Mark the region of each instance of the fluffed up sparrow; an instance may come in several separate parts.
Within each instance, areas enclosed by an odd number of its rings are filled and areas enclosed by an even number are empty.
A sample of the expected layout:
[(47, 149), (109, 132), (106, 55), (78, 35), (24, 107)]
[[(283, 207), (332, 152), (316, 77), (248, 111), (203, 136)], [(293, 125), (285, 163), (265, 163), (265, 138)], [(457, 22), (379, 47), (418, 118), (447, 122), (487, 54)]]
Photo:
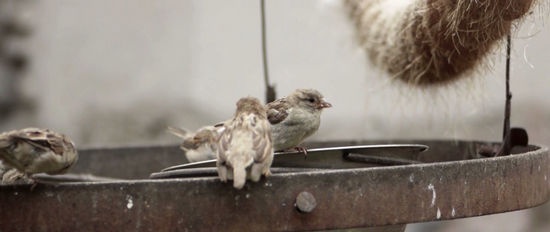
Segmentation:
[(192, 133), (184, 129), (180, 128), (169, 127), (167, 131), (183, 139), (182, 143), (180, 147), (185, 153), (186, 158), (190, 162), (196, 162), (200, 161), (216, 159), (216, 144), (218, 140), (220, 133), (224, 131), (225, 127), (223, 123), (219, 123), (213, 126), (206, 126), (199, 129), (196, 132)]
[(62, 174), (67, 172), (70, 167), (75, 164), (78, 159), (78, 155), (74, 144), (69, 138), (62, 134), (56, 133), (48, 129), (27, 128), (25, 129), (11, 131), (0, 134), (0, 158), (6, 166), (14, 168), (30, 177), (34, 173)]
[(218, 174), (222, 182), (226, 182), (229, 179), (233, 179), (233, 186), (238, 189), (243, 188), (247, 178), (255, 182), (259, 181), (262, 175), (268, 176), (271, 174), (270, 169), (273, 159), (273, 153), (270, 122), (267, 120), (266, 109), (257, 98), (249, 97), (239, 99), (237, 103), (237, 109), (233, 118), (226, 123), (226, 129), (222, 133), (218, 142), (217, 163)]
[(293, 93), (286, 97), (279, 99), (267, 104), (267, 116), (272, 128), (273, 146), (275, 151), (281, 151), (293, 148), (297, 150), (302, 151), (307, 155), (307, 150), (301, 147), (297, 147), (302, 141), (313, 134), (319, 129), (320, 123), (320, 116), (323, 109), (332, 107), (332, 105), (326, 101), (321, 93), (314, 89), (296, 89)]

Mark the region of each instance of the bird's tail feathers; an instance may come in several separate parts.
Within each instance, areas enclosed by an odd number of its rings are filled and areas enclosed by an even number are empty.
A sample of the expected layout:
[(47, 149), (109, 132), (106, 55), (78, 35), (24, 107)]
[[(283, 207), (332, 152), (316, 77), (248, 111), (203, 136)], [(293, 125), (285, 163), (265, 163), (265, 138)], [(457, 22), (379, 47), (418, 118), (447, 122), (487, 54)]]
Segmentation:
[(167, 132), (172, 134), (181, 138), (185, 138), (185, 136), (189, 133), (188, 130), (182, 128), (170, 127), (171, 126), (167, 127)]
[(245, 166), (241, 164), (235, 165), (233, 167), (233, 186), (238, 189), (242, 189), (245, 184), (246, 180), (246, 170)]

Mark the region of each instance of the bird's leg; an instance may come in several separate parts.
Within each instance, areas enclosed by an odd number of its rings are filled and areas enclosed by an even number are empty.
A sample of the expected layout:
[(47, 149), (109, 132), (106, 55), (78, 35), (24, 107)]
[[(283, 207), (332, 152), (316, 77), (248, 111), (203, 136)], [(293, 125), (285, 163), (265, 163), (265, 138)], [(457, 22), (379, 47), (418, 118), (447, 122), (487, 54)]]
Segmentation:
[(31, 175), (26, 174), (28, 175), (27, 176), (31, 185), (31, 189), (30, 187), (31, 193), (34, 189), (38, 184), (38, 180), (36, 179)]
[(293, 148), (295, 150), (301, 152), (305, 155), (307, 156), (307, 148), (301, 146), (297, 146)]

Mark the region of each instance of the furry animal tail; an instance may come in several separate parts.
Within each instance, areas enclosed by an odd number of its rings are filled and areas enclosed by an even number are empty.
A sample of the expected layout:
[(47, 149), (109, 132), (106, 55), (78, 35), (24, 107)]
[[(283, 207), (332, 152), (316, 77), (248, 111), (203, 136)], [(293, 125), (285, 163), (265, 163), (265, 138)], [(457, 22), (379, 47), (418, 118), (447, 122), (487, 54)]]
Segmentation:
[(473, 0), (412, 0), (408, 1), (396, 0), (345, 0), (350, 11), (350, 15), (356, 27), (357, 37), (361, 46), (365, 49), (374, 65), (387, 71), (391, 76), (408, 84), (419, 86), (430, 86), (441, 85), (471, 76), (470, 73), (476, 70), (483, 62), (485, 57), (492, 52), (498, 43), (510, 33), (512, 22), (526, 16), (537, 0), (487, 0), (483, 1)]

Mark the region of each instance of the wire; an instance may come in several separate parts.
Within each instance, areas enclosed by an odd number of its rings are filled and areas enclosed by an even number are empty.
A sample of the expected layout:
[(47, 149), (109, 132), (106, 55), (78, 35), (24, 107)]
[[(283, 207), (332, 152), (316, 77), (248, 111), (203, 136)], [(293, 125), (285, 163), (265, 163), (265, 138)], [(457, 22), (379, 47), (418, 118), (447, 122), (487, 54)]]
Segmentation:
[(267, 49), (266, 28), (265, 5), (265, 0), (260, 0), (261, 20), (261, 31), (262, 49), (263, 69), (264, 79), (264, 83), (266, 90), (266, 103), (274, 101), (276, 98), (276, 93), (274, 88), (275, 87), (270, 85), (269, 76), (268, 62), (267, 57)]
[(510, 91), (510, 68), (511, 46), (511, 37), (510, 32), (507, 36), (506, 59), (506, 68), (505, 77), (506, 87), (505, 91), (506, 93), (505, 112), (503, 130), (503, 140), (500, 151), (495, 155), (500, 156), (505, 156), (510, 154), (511, 146), (511, 132), (510, 128), (511, 106), (511, 101), (512, 95)]

